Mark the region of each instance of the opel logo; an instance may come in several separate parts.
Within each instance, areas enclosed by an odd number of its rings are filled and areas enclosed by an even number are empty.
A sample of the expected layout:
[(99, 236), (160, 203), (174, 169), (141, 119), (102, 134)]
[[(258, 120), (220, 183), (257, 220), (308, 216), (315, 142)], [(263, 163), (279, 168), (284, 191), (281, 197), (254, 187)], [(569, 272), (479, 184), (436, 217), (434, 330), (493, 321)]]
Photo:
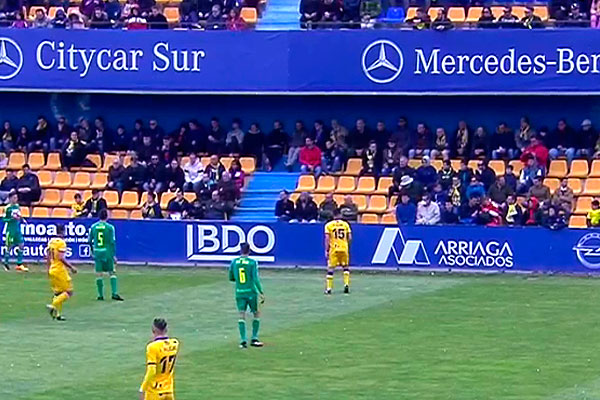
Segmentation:
[(600, 269), (600, 234), (596, 233), (589, 233), (582, 237), (573, 248), (579, 261), (587, 268), (592, 269)]
[(367, 78), (373, 82), (383, 84), (391, 82), (399, 76), (403, 67), (403, 56), (401, 50), (396, 44), (389, 40), (382, 39), (373, 42), (366, 47), (362, 55), (362, 69)]
[(19, 45), (12, 39), (4, 37), (0, 37), (0, 80), (8, 80), (13, 78), (21, 71), (23, 64), (23, 53)]

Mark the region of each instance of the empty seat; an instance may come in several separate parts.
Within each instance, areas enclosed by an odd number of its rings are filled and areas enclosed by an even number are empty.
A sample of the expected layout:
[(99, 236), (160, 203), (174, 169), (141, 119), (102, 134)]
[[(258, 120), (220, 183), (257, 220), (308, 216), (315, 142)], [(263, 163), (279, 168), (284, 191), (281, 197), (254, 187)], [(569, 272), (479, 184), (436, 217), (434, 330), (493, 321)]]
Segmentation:
[(35, 218), (46, 218), (50, 217), (50, 212), (49, 208), (45, 207), (34, 207), (31, 216)]
[(256, 162), (254, 158), (252, 157), (241, 157), (240, 160), (241, 167), (243, 171), (247, 174), (251, 174), (255, 172), (256, 168)]
[(118, 206), (119, 202), (119, 197), (118, 192), (110, 190), (108, 190), (103, 192), (103, 198), (106, 200), (108, 209), (109, 208), (115, 208)]
[(364, 224), (377, 224), (379, 223), (379, 219), (377, 215), (375, 214), (365, 213), (367, 214), (362, 214), (360, 217), (360, 222)]
[(583, 193), (585, 195), (590, 195), (594, 196), (596, 195), (600, 195), (600, 178), (590, 178), (585, 181), (585, 183)]
[(359, 212), (364, 212), (367, 208), (367, 200), (366, 196), (362, 195), (353, 195), (352, 198), (353, 202), (355, 203), (357, 207)]
[(138, 209), (131, 211), (129, 217), (131, 219), (142, 219), (142, 214), (141, 210), (136, 210)]
[(72, 188), (77, 189), (87, 189), (90, 187), (91, 183), (91, 178), (90, 173), (86, 172), (76, 172), (74, 176), (73, 181), (71, 185)]
[(469, 7), (468, 12), (466, 19), (466, 22), (478, 22), (482, 14), (483, 8), (484, 7)]
[(389, 7), (385, 17), (384, 22), (391, 23), (400, 23), (404, 22), (405, 18), (405, 13), (403, 8), (401, 7)]
[(591, 209), (591, 207), (592, 197), (586, 196), (582, 196), (577, 198), (575, 210), (575, 214), (587, 214)]
[(41, 170), (37, 172), (38, 179), (41, 187), (43, 188), (52, 186), (53, 182), (53, 179), (52, 172), (45, 170)]
[(569, 228), (574, 228), (578, 229), (587, 228), (587, 220), (585, 216), (579, 215), (573, 215), (570, 217), (569, 224)]
[(359, 158), (350, 158), (347, 163), (345, 174), (348, 175), (357, 176), (360, 172), (362, 168), (362, 160)]
[(38, 170), (43, 168), (45, 164), (45, 158), (43, 153), (35, 152), (34, 153), (30, 153), (28, 157), (28, 162), (27, 162), (32, 170)]
[(542, 21), (546, 21), (549, 19), (549, 15), (548, 8), (547, 6), (534, 6), (534, 15), (538, 16)]
[(23, 168), (22, 167), (26, 162), (25, 154), (20, 152), (14, 152), (10, 154), (9, 158), (8, 167), (6, 168), (16, 170)]
[(512, 14), (516, 16), (520, 19), (523, 19), (525, 16), (525, 9), (527, 9), (523, 6), (513, 6), (511, 12), (512, 10)]
[(42, 197), (40, 203), (41, 205), (51, 207), (57, 206), (60, 204), (61, 200), (61, 192), (57, 189), (44, 189)]
[(111, 218), (116, 219), (128, 219), (129, 217), (129, 213), (127, 210), (119, 209), (114, 209), (110, 211), (110, 214)]
[(383, 194), (387, 195), (389, 191), (389, 187), (393, 185), (393, 179), (390, 177), (383, 177), (379, 178), (376, 191), (373, 193), (378, 194)]
[(63, 191), (62, 199), (60, 203), (60, 206), (65, 207), (69, 207), (73, 204), (75, 203), (74, 197), (80, 191), (71, 189), (68, 189)]
[(461, 160), (459, 159), (452, 159), (451, 162), (451, 168), (455, 171), (459, 171), (461, 163)]
[(466, 17), (465, 14), (465, 9), (462, 7), (451, 7), (448, 9), (448, 13), (447, 15), (451, 22), (464, 22)]
[(435, 20), (438, 14), (439, 9), (443, 9), (443, 7), (430, 7), (427, 11), (427, 12), (433, 22)]
[(91, 186), (92, 189), (98, 189), (103, 190), (106, 186), (108, 182), (108, 174), (104, 172), (96, 172), (94, 176)]
[(30, 217), (30, 211), (29, 207), (22, 206), (20, 207), (21, 215), (22, 217), (26, 218)]
[(517, 177), (520, 175), (521, 171), (523, 168), (523, 163), (519, 160), (511, 160), (509, 163), (509, 165), (513, 167), (513, 172)]
[(396, 225), (397, 223), (396, 214), (394, 213), (387, 213), (387, 214), (382, 215), (380, 223), (383, 224), (392, 225)]
[(161, 195), (160, 204), (161, 208), (164, 210), (166, 209), (168, 204), (170, 200), (176, 197), (175, 193), (171, 192), (166, 192)]
[(504, 10), (504, 6), (492, 6), (491, 9), (493, 15), (496, 19), (500, 17), (503, 14)]
[(371, 196), (370, 196), (368, 205), (367, 210), (368, 212), (377, 213), (384, 213), (387, 209), (387, 200), (386, 196), (382, 195), (373, 195)]
[(590, 172), (588, 176), (591, 177), (600, 177), (600, 160), (594, 160), (593, 162), (592, 160), (591, 168)]
[(180, 18), (179, 9), (176, 7), (166, 7), (164, 10), (164, 14), (168, 22), (168, 23), (173, 24), (179, 22)]
[[(221, 157), (220, 160), (226, 170), (229, 170), (231, 166), (232, 160), (233, 162), (233, 157)], [(250, 159), (254, 160), (255, 159), (250, 157)], [(255, 168), (254, 166), (253, 168)]]
[(104, 160), (103, 166), (102, 166), (101, 170), (106, 172), (112, 164), (113, 164), (114, 160), (119, 158), (120, 157), (116, 155), (106, 154)]
[(196, 198), (196, 194), (192, 192), (188, 192), (184, 193), (184, 198), (190, 203), (194, 202)]
[(417, 15), (416, 14), (418, 7), (409, 7), (406, 14), (406, 20), (408, 20), (413, 18)]
[(52, 186), (58, 188), (66, 188), (70, 187), (72, 182), (71, 177), (71, 173), (67, 171), (60, 171), (56, 172)]
[(310, 175), (301, 175), (298, 180), (296, 191), (301, 192), (307, 191), (310, 192), (314, 191), (315, 187), (315, 180), (314, 176)]
[(59, 170), (63, 167), (62, 166), (59, 153), (49, 153), (46, 162), (44, 169), (54, 171)]
[(360, 177), (358, 180), (358, 184), (355, 193), (368, 194), (369, 194), (375, 191), (376, 186), (375, 179), (374, 177)]
[(549, 177), (561, 178), (566, 176), (568, 172), (568, 168), (566, 160), (553, 160), (550, 164), (547, 175)]
[(318, 207), (325, 199), (325, 195), (321, 193), (317, 193), (313, 194), (313, 200), (317, 205)]
[(321, 176), (318, 181), (318, 183), (317, 187), (315, 191), (319, 193), (324, 193), (333, 192), (335, 189), (335, 178), (331, 176)]
[(558, 188), (560, 184), (560, 180), (557, 178), (545, 178), (544, 181), (544, 185), (548, 187), (551, 193), (554, 193), (557, 188)]
[(578, 178), (568, 178), (568, 187), (570, 187), (573, 191), (574, 195), (578, 195), (582, 193), (583, 189), (582, 180)]
[(500, 176), (505, 174), (505, 162), (501, 160), (490, 160), (488, 164), (489, 167), (495, 172), (496, 176)]
[(202, 163), (203, 167), (206, 167), (210, 162), (210, 157), (201, 157), (201, 165)]
[(54, 218), (66, 218), (70, 217), (70, 210), (66, 208), (54, 207), (51, 212), (51, 217)]
[(256, 8), (252, 7), (243, 7), (241, 10), (240, 15), (241, 17), (246, 23), (251, 24), (256, 24), (257, 20), (258, 20), (258, 16)]
[(431, 164), (438, 172), (442, 167), (442, 160), (437, 159), (433, 159), (432, 161), (431, 159)]
[(423, 164), (421, 159), (410, 159), (408, 163), (408, 165), (412, 168), (416, 169)]
[[(570, 172), (569, 173), (569, 177), (585, 178), (587, 177), (589, 173), (589, 169), (588, 162), (587, 160), (573, 160), (571, 164)], [(565, 163), (566, 165), (566, 161), (563, 160)]]
[(351, 193), (355, 191), (355, 178), (351, 176), (341, 176), (338, 180), (337, 188), (336, 192), (339, 193)]
[(121, 197), (121, 201), (119, 207), (125, 209), (130, 209), (137, 208), (139, 200), (137, 191), (124, 191)]

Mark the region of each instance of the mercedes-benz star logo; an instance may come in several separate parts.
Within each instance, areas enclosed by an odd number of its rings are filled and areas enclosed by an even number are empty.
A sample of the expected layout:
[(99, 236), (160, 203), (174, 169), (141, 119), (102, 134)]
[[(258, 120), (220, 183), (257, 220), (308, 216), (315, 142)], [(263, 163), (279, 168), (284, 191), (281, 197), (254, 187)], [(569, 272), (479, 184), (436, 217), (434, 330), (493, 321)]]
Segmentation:
[(383, 84), (391, 82), (399, 76), (403, 67), (403, 56), (399, 47), (391, 41), (382, 39), (373, 42), (364, 49), (362, 56), (362, 69), (368, 79), (376, 83)]
[(12, 39), (4, 37), (0, 37), (0, 80), (9, 80), (19, 73), (23, 65), (23, 54), (19, 45)]

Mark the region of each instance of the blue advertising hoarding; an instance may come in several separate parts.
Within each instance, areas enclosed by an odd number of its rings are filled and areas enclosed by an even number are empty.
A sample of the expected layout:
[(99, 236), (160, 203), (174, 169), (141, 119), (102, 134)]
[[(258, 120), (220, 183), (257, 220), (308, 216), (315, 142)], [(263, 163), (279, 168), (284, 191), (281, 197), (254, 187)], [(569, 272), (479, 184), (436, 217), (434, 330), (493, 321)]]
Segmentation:
[[(353, 242), (351, 248), (351, 265), (355, 267), (402, 269), (445, 269), (479, 271), (551, 272), (564, 273), (600, 273), (600, 231), (566, 229), (558, 232), (540, 228), (487, 228), (471, 226), (405, 226), (353, 225)], [(169, 264), (188, 266), (226, 263), (238, 255), (241, 242), (249, 242), (254, 257), (263, 265), (282, 266), (323, 266), (325, 262), (323, 244), (323, 224), (249, 223), (228, 223), (205, 221), (140, 221), (114, 220), (117, 236), (117, 256), (120, 261), (132, 263)], [(22, 226), (25, 243), (25, 257), (30, 260), (42, 260), (47, 242), (56, 233), (56, 223), (65, 223), (69, 258), (78, 261), (90, 261), (90, 250), (87, 240), (88, 229), (94, 221), (84, 220), (31, 219), (28, 224)]]
[(378, 30), (288, 32), (233, 32), (81, 30), (75, 31), (45, 29), (27, 30), (6, 30), (0, 30), (0, 90), (68, 91), (155, 93), (280, 93), (299, 94), (342, 93), (351, 94), (396, 93), (417, 95), (431, 93), (462, 94), (513, 94), (600, 93), (600, 31), (587, 29), (529, 30), (461, 30), (445, 32), (426, 31)]

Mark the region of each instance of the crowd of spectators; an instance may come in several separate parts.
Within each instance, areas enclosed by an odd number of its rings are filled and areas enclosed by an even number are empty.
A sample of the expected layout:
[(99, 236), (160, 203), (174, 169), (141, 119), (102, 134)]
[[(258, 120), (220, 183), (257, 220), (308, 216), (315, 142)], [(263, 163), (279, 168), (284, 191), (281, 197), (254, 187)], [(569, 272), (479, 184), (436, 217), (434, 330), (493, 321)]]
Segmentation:
[(290, 194), (284, 190), (280, 192), (279, 200), (276, 202), (275, 214), (279, 221), (288, 222), (314, 223), (318, 221), (326, 222), (332, 220), (336, 210), (339, 210), (343, 219), (350, 222), (357, 222), (359, 213), (358, 206), (354, 203), (351, 195), (346, 195), (342, 204), (337, 204), (332, 193), (327, 194), (323, 202), (318, 207), (309, 192), (302, 192), (295, 204), (290, 198)]

